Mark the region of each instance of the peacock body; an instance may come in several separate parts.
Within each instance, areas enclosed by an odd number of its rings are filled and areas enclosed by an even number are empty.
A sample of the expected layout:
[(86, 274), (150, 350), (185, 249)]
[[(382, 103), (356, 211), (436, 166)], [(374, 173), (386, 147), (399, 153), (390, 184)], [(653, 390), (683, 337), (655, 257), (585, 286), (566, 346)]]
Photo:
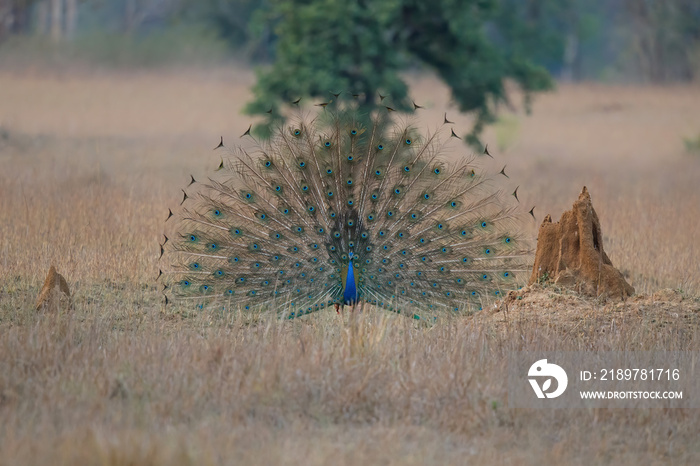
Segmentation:
[[(277, 130), (269, 141), (238, 148), (222, 159), (219, 171), (205, 183), (191, 182), (182, 205), (170, 222), (165, 288), (177, 299), (191, 300), (199, 306), (217, 305), (229, 309), (270, 310), (293, 318), (328, 307), (366, 303), (416, 318), (481, 309), (487, 301), (513, 286), (518, 272), (527, 270), (528, 251), (521, 242), (516, 197), (506, 196), (494, 186), (493, 179), (479, 169), (479, 159), (486, 155), (465, 156), (466, 149), (446, 123), (436, 131), (422, 136), (411, 123), (392, 123), (387, 112), (374, 114), (364, 121), (347, 108), (326, 107), (314, 119), (298, 116)], [(255, 142), (248, 130), (243, 139)]]

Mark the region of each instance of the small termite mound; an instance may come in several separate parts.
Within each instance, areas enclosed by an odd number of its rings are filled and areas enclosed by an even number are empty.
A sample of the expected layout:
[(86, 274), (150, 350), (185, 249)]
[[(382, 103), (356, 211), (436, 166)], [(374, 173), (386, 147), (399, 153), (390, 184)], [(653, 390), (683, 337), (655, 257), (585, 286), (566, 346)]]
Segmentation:
[(553, 224), (550, 215), (546, 216), (539, 229), (535, 261), (529, 284), (545, 281), (551, 281), (561, 286), (573, 288), (580, 293), (596, 297), (623, 299), (634, 294), (634, 288), (626, 281), (621, 272), (613, 266), (603, 247), (601, 226), (599, 219), (593, 207), (588, 190), (584, 185), (582, 192), (570, 211), (564, 212), (559, 222)]
[(49, 270), (43, 286), (36, 303), (36, 310), (42, 310), (57, 311), (64, 307), (67, 309), (71, 306), (71, 297), (69, 288), (67, 282), (63, 276), (57, 272), (56, 268), (52, 265)]

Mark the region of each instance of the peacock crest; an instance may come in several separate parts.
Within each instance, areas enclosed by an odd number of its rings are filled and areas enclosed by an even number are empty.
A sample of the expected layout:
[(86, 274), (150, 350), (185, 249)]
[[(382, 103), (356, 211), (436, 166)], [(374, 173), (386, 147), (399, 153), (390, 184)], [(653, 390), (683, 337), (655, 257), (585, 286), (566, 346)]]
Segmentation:
[(247, 130), (243, 139), (256, 144), (238, 148), (223, 160), (215, 175), (203, 184), (192, 179), (180, 208), (168, 216), (170, 240), (161, 249), (168, 261), (164, 274), (165, 291), (176, 299), (189, 300), (196, 306), (217, 305), (227, 309), (268, 310), (293, 318), (329, 307), (366, 303), (416, 318), (435, 317), (441, 314), (475, 311), (514, 286), (517, 273), (528, 271), (529, 252), (520, 235), (517, 196), (505, 195), (480, 168), (483, 155), (471, 156), (447, 122), (433, 132), (421, 133), (412, 123), (392, 121), (393, 112), (378, 112), (362, 117), (349, 105), (325, 106), (314, 119), (300, 113), (274, 132), (269, 141), (257, 143)]

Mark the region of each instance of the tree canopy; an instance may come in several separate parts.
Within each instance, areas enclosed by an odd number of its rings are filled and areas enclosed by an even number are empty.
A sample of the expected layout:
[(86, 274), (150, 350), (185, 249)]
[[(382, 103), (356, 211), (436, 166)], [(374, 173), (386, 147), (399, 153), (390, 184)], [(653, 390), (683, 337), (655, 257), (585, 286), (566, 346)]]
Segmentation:
[[(255, 99), (246, 107), (250, 114), (270, 114), (271, 121), (280, 118), (280, 105), (305, 96), (330, 100), (331, 94), (344, 91), (359, 95), (360, 106), (369, 109), (379, 103), (379, 94), (391, 96), (392, 106), (399, 110), (414, 110), (400, 72), (409, 66), (422, 65), (431, 68), (451, 88), (453, 98), (461, 111), (475, 113), (475, 124), (467, 138), (469, 143), (478, 145), (478, 137), (485, 124), (493, 121), (496, 105), (507, 102), (505, 83), (510, 79), (521, 87), (527, 98), (534, 92), (550, 89), (553, 83), (547, 70), (534, 62), (519, 42), (529, 37), (529, 43), (536, 43), (537, 31), (518, 23), (527, 20), (513, 14), (513, 2), (502, 0), (387, 0), (382, 2), (333, 0), (271, 0), (269, 12), (262, 20), (271, 24), (277, 39), (274, 64), (258, 71), (258, 81), (254, 88)], [(546, 30), (539, 35), (545, 37)]]

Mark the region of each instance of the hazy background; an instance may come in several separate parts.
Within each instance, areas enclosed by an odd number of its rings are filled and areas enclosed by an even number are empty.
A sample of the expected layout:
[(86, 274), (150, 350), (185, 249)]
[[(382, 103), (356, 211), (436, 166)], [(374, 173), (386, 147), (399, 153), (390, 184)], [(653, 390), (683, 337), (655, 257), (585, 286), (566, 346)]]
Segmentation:
[[(286, 2), (263, 0), (1, 0), (0, 5), (0, 58), (4, 67), (40, 58), (44, 64), (93, 67), (97, 65), (116, 67), (144, 66), (150, 67), (168, 64), (229, 64), (234, 58), (241, 63), (263, 64), (275, 60), (276, 18), (271, 5)], [(521, 53), (538, 64), (546, 67), (556, 78), (571, 81), (592, 81), (626, 83), (671, 83), (696, 81), (700, 75), (700, 4), (695, 0), (523, 0), (501, 0), (502, 7), (490, 26), (494, 31), (505, 25), (515, 35), (519, 29), (533, 44)], [(329, 2), (319, 2), (319, 9), (334, 4)]]

